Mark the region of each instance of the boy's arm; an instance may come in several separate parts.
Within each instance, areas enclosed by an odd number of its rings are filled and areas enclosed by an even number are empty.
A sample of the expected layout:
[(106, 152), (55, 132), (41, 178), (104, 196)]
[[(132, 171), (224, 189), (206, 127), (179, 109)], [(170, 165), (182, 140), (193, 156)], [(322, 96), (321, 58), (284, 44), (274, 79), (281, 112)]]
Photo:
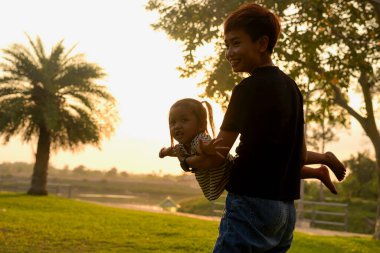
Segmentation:
[(189, 167), (193, 168), (202, 169), (206, 169), (210, 168), (217, 167), (224, 163), (226, 157), (234, 143), (239, 133), (238, 132), (234, 132), (221, 130), (216, 139), (206, 144), (201, 144), (200, 146), (201, 152), (199, 156), (193, 156), (186, 158), (185, 162)]

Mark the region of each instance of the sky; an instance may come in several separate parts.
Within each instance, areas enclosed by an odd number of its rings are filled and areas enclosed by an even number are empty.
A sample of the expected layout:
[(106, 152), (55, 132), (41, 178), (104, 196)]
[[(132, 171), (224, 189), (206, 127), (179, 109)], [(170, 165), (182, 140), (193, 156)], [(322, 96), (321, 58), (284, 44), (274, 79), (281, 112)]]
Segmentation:
[[(0, 31), (0, 48), (4, 49), (15, 43), (28, 44), (25, 32), (34, 39), (39, 36), (43, 42), (47, 51), (60, 40), (64, 39), (64, 44), (67, 49), (77, 45), (73, 53), (84, 53), (88, 61), (96, 63), (105, 69), (107, 77), (99, 82), (107, 87), (117, 100), (117, 105), (121, 120), (111, 138), (103, 141), (100, 149), (88, 145), (75, 152), (56, 151), (51, 154), (50, 164), (58, 168), (68, 167), (72, 168), (82, 165), (90, 169), (108, 170), (114, 167), (121, 171), (137, 173), (181, 174), (181, 170), (176, 159), (172, 158), (160, 159), (158, 153), (161, 147), (171, 145), (168, 127), (168, 110), (176, 100), (186, 97), (202, 99), (197, 96), (203, 92), (202, 88), (197, 86), (200, 77), (185, 79), (181, 79), (177, 67), (183, 65), (181, 43), (170, 39), (163, 31), (155, 31), (149, 26), (157, 20), (159, 14), (146, 11), (144, 7), (146, 0), (67, 0), (63, 1), (53, 0), (13, 0), (11, 1), (2, 1), (0, 20), (2, 27)], [(366, 149), (371, 150), (370, 143), (357, 123), (353, 121), (351, 131), (339, 131), (338, 142), (328, 144), (326, 148), (335, 152), (340, 159), (347, 159), (350, 155)], [(0, 146), (0, 162), (24, 162), (33, 163), (37, 143), (21, 143), (19, 137), (14, 137), (8, 144)], [(220, 106), (212, 102), (217, 130), (222, 120), (223, 114)]]

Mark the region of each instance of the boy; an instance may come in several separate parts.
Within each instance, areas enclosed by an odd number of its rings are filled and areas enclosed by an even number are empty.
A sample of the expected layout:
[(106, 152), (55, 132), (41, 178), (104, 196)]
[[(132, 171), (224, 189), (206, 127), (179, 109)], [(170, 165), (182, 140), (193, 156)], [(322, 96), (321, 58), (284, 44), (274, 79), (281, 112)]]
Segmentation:
[(235, 72), (249, 72), (250, 76), (234, 87), (230, 101), (217, 139), (207, 144), (201, 145), (202, 151), (200, 155), (187, 158), (186, 162), (190, 167), (201, 168), (208, 168), (220, 165), (239, 134), (241, 134), (239, 145), (236, 150), (237, 156), (231, 169), (230, 180), (226, 187), (228, 193), (225, 213), (221, 220), (219, 236), (213, 252), (286, 252), (291, 245), (295, 223), (295, 213), (294, 200), (300, 198), (300, 169), (306, 160), (306, 149), (304, 141), (304, 126), (302, 96), (295, 82), (273, 64), (271, 56), (280, 32), (280, 25), (277, 16), (257, 4), (245, 4), (228, 16), (224, 24), (224, 34), (226, 46), (226, 57)]

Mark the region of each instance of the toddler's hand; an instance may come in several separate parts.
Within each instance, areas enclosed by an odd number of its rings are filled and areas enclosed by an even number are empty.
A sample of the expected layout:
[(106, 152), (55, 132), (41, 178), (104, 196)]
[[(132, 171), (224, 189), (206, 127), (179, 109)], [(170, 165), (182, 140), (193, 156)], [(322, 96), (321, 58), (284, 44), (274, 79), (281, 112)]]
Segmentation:
[(159, 158), (164, 158), (166, 155), (166, 148), (164, 147), (160, 149), (162, 150), (159, 151)]
[(167, 147), (163, 147), (160, 151), (159, 153), (159, 157), (162, 158), (164, 158), (166, 156), (177, 157), (177, 153), (175, 149), (171, 147), (165, 148)]

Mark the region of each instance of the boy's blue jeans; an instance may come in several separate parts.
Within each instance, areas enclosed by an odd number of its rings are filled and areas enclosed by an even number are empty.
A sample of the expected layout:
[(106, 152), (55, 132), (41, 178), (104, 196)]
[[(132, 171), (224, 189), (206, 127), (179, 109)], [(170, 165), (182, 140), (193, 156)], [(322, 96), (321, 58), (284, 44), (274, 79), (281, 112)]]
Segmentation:
[(293, 200), (288, 202), (273, 200), (250, 197), (228, 193), (226, 201), (225, 212), (221, 220), (219, 230), (219, 235), (215, 244), (214, 253), (251, 253), (268, 252), (279, 253), (286, 252), (290, 247), (293, 237), (293, 231), (295, 226), (296, 214)]

